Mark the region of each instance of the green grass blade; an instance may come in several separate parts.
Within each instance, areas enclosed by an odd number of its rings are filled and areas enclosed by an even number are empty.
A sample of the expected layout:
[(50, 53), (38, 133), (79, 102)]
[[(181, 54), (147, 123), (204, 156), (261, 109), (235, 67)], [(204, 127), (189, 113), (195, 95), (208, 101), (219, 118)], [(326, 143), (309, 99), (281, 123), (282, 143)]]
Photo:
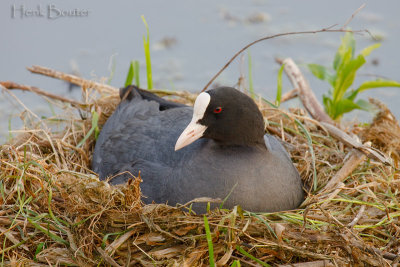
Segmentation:
[[(52, 195), (52, 189), (53, 188), (49, 187), (48, 202), (48, 209), (50, 217), (60, 226), (63, 227), (65, 224), (65, 226), (69, 227), (69, 223), (61, 219), (58, 219), (54, 214), (51, 207)], [(63, 231), (64, 233), (66, 232), (62, 229), (59, 230)]]
[(369, 102), (362, 99), (360, 99), (355, 103), (358, 105), (359, 109), (366, 111), (370, 111), (375, 109), (376, 107), (376, 106), (370, 103)]
[(358, 55), (356, 58), (351, 60), (351, 61), (340, 67), (340, 69), (338, 72), (338, 76), (335, 85), (333, 93), (333, 102), (335, 103), (342, 98), (345, 94), (347, 90), (353, 83), (355, 79), (356, 75), (357, 72), (360, 67), (366, 63), (365, 59), (362, 55)]
[(269, 105), (274, 108), (278, 108), (278, 106), (268, 100), (264, 98), (262, 98), (263, 101)]
[(301, 128), (305, 135), (307, 140), (311, 156), (312, 156), (313, 174), (313, 190), (316, 191), (317, 189), (317, 181), (318, 183), (316, 168), (316, 159), (314, 150), (312, 144), (312, 139), (310, 134), (301, 122), (297, 119), (295, 119), (295, 123)]
[(344, 114), (349, 112), (355, 109), (361, 109), (361, 107), (353, 101), (349, 99), (345, 98), (343, 98), (336, 102), (334, 107), (335, 107), (332, 114), (332, 119), (336, 120), (342, 117), (343, 115)]
[(396, 81), (391, 80), (377, 79), (379, 80), (371, 81), (367, 81), (361, 84), (357, 90), (355, 90), (359, 92), (358, 93), (366, 90), (371, 89), (382, 87), (400, 87), (400, 83)]
[(269, 230), (274, 236), (277, 240), (278, 238), (274, 230), (273, 229), (266, 220), (265, 221), (262, 217), (255, 213), (250, 212), (246, 212), (249, 216), (253, 216), (255, 217), (264, 224), (266, 225), (266, 226)]
[(214, 258), (214, 255), (213, 246), (211, 234), (207, 217), (204, 214), (204, 222), (206, 234), (207, 244), (208, 242), (209, 258), (209, 264), (211, 267), (215, 267), (216, 266)]
[(238, 245), (236, 245), (236, 250), (245, 256), (255, 261), (265, 267), (270, 267), (272, 266), (258, 259), (249, 253), (244, 250), (243, 248)]
[(102, 240), (101, 247), (101, 248), (105, 249), (105, 248), (107, 244), (107, 240), (108, 242), (109, 237), (113, 236), (117, 236), (117, 237), (122, 235), (131, 230), (129, 228), (128, 230), (122, 231), (121, 232), (109, 233), (105, 234)]
[(53, 117), (56, 117), (57, 115), (54, 109), (54, 107), (52, 103), (48, 101), (47, 101), (50, 111)]
[(321, 80), (327, 81), (328, 82), (329, 82), (333, 87), (335, 78), (329, 70), (329, 69), (324, 66), (317, 64), (307, 64), (308, 69), (309, 69), (314, 76)]
[(56, 242), (63, 244), (68, 246), (70, 244), (67, 241), (56, 235), (52, 233), (47, 229), (44, 228), (37, 223), (32, 220), (31, 218), (27, 218), (28, 221), (38, 230), (49, 236), (50, 238)]
[(224, 198), (219, 207), (219, 209), (222, 209), (224, 204), (230, 196), (238, 184), (238, 182), (236, 183), (235, 184), (225, 198)]
[(235, 260), (231, 265), (230, 267), (241, 267), (241, 264), (239, 260)]
[(380, 43), (376, 43), (376, 44), (371, 45), (363, 49), (360, 54), (364, 56), (365, 57), (366, 57), (374, 50), (380, 47), (381, 45)]
[(3, 182), (4, 181), (0, 179), (0, 193), (3, 203), (7, 202), (5, 200), (5, 188)]
[(348, 62), (353, 56), (355, 48), (355, 42), (353, 34), (350, 32), (346, 32), (343, 38), (341, 38), (341, 44), (338, 49), (333, 62), (333, 66), (334, 70), (338, 71), (339, 67), (345, 62)]
[(141, 17), (146, 28), (147, 33), (147, 37), (143, 36), (144, 50), (145, 51), (146, 65), (147, 76), (148, 88), (150, 90), (153, 88), (152, 75), (151, 59), (150, 52), (150, 43), (149, 28), (147, 23), (143, 15)]
[(112, 80), (114, 77), (116, 69), (116, 54), (113, 54), (111, 57), (109, 66), (110, 76), (109, 75), (108, 79), (106, 83), (110, 85)]
[(139, 61), (135, 60), (134, 63), (134, 71), (135, 83), (137, 87), (140, 87), (140, 75), (139, 77), (140, 69), (140, 65)]
[(132, 61), (131, 60), (130, 65), (126, 79), (125, 83), (125, 87), (130, 86), (128, 85), (132, 85), (134, 76), (134, 62)]
[(38, 254), (42, 251), (45, 246), (45, 242), (40, 242), (37, 246), (35, 251), (34, 258), (33, 256), (34, 261), (37, 261), (37, 258), (36, 258)]
[(11, 246), (5, 247), (5, 243), (7, 239), (4, 239), (4, 245), (2, 251), (1, 249), (2, 257), (2, 262), (3, 260), (2, 264), (0, 264), (0, 266), (4, 266), (3, 262), (4, 262), (4, 254), (9, 251), (15, 249), (13, 248), (17, 248), (23, 244), (31, 240), (31, 237), (29, 237), (24, 240), (23, 240), (18, 243)]
[(276, 99), (275, 104), (279, 107), (281, 101), (282, 89), (282, 76), (284, 68), (284, 64), (282, 64), (278, 73), (277, 82), (277, 88)]
[(92, 134), (94, 131), (95, 133), (95, 137), (96, 139), (99, 132), (98, 122), (99, 116), (97, 112), (93, 111), (92, 114), (92, 126), (88, 133), (85, 136), (78, 144), (77, 146), (78, 148), (81, 147)]

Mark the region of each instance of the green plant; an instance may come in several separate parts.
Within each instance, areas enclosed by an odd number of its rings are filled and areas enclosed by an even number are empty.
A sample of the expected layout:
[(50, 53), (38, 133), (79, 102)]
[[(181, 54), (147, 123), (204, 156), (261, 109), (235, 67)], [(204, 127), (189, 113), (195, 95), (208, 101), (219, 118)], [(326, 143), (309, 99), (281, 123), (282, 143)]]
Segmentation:
[(133, 84), (133, 80), (135, 77), (135, 85), (139, 87), (140, 87), (139, 72), (140, 67), (139, 65), (139, 61), (135, 60), (136, 61), (131, 61), (130, 65), (126, 79), (125, 83), (125, 87), (126, 87)]
[(266, 267), (270, 267), (272, 266), (268, 264), (255, 257), (249, 253), (244, 250), (243, 248), (238, 245), (236, 245), (236, 250), (243, 255), (253, 260), (259, 264), (260, 265)]
[(381, 45), (378, 43), (364, 48), (359, 54), (355, 56), (355, 40), (352, 32), (346, 32), (336, 53), (333, 63), (333, 70), (324, 66), (316, 64), (308, 64), (307, 66), (314, 76), (329, 83), (331, 87), (327, 94), (323, 94), (323, 104), (328, 115), (335, 120), (340, 120), (343, 115), (355, 109), (370, 111), (372, 106), (366, 101), (362, 99), (356, 100), (357, 95), (362, 92), (369, 89), (384, 87), (400, 87), (400, 83), (395, 81), (382, 79), (371, 81), (365, 81), (355, 89), (353, 89), (353, 85), (357, 72), (366, 62), (366, 58), (372, 51)]
[(285, 65), (283, 63), (278, 73), (277, 82), (277, 90), (275, 104), (278, 108), (280, 105), (282, 94), (282, 76), (284, 68)]
[(208, 242), (209, 260), (209, 266), (212, 267), (216, 266), (214, 258), (214, 253), (212, 239), (211, 233), (207, 217), (204, 215), (203, 217), (206, 234), (207, 244)]
[[(147, 23), (143, 15), (141, 17), (146, 29), (146, 36), (143, 36), (143, 41), (144, 49), (146, 64), (146, 70), (147, 80), (148, 90), (151, 90), (153, 88), (152, 73), (151, 59), (150, 50), (150, 39), (149, 28)], [(125, 83), (125, 87), (130, 85), (133, 84), (133, 79), (135, 79), (135, 85), (139, 87), (140, 87), (140, 81), (139, 77), (140, 65), (138, 60), (133, 60), (135, 61), (131, 61)]]
[(126, 87), (132, 84), (134, 76), (134, 61), (131, 61), (130, 65), (126, 79), (125, 83), (125, 87)]
[(231, 267), (241, 267), (241, 264), (239, 260), (234, 260), (232, 264), (231, 263)]
[(108, 68), (110, 72), (110, 76), (108, 78), (106, 83), (110, 85), (112, 80), (114, 77), (116, 69), (116, 55), (118, 54), (115, 54), (111, 55), (109, 66)]
[(97, 141), (97, 138), (100, 132), (98, 125), (99, 114), (95, 111), (92, 111), (92, 126), (91, 128), (85, 136), (78, 144), (77, 146), (78, 148), (82, 146), (90, 136), (94, 133), (95, 138)]
[(147, 23), (143, 15), (141, 17), (146, 28), (147, 36), (143, 36), (144, 49), (146, 61), (147, 79), (148, 86), (148, 90), (150, 90), (153, 88), (152, 75), (151, 61), (150, 50), (150, 42), (149, 38), (150, 38), (149, 32), (149, 28)]
[(39, 261), (37, 260), (37, 256), (45, 247), (45, 242), (41, 242), (37, 245), (34, 256), (34, 261)]

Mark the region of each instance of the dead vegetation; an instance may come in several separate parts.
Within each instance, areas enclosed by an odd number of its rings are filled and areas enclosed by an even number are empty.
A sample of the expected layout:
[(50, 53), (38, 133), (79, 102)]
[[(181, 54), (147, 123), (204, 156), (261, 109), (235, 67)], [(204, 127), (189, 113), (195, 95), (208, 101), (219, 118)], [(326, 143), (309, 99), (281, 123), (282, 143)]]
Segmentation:
[[(108, 87), (104, 89), (94, 83), (81, 83), (83, 95), (83, 105), (65, 106), (65, 112), (31, 127), (0, 148), (1, 171), (0, 178), (0, 258), (1, 264), (15, 266), (45, 266), (51, 265), (96, 266), (208, 266), (211, 252), (207, 243), (205, 223), (202, 216), (195, 215), (184, 209), (162, 205), (143, 205), (140, 201), (140, 179), (133, 180), (126, 185), (114, 187), (100, 181), (90, 169), (91, 156), (94, 144), (94, 134), (88, 135), (92, 127), (92, 115), (99, 114), (100, 127), (118, 104), (118, 93)], [(274, 108), (260, 101), (260, 108), (268, 123), (267, 131), (282, 138), (308, 188), (309, 195), (300, 209), (292, 211), (256, 214), (243, 211), (238, 207), (232, 210), (215, 210), (207, 214), (212, 239), (214, 260), (218, 266), (230, 266), (240, 261), (242, 266), (396, 266), (400, 259), (399, 242), (400, 227), (399, 194), (400, 176), (396, 168), (365, 157), (361, 152), (345, 145), (337, 139), (331, 136), (326, 128), (299, 109), (288, 111)], [(381, 104), (381, 112), (370, 126), (354, 126), (348, 134), (356, 134), (365, 142), (370, 141), (372, 145), (392, 157), (394, 165), (398, 166), (400, 146), (400, 134), (399, 125), (388, 109)], [(178, 96), (177, 101), (191, 102), (195, 97), (190, 93), (157, 91), (161, 95)], [(63, 129), (55, 131), (49, 124), (56, 119), (62, 121)], [(339, 177), (333, 186), (326, 186), (333, 177)], [(81, 116), (74, 114), (68, 110), (81, 109)]]

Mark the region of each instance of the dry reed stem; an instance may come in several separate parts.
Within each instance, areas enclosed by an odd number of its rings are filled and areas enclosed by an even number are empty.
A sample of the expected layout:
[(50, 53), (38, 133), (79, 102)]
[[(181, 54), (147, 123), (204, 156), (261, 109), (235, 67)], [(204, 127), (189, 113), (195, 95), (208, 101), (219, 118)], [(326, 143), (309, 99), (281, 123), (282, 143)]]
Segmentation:
[(3, 81), (5, 82), (0, 82), (0, 85), (4, 87), (3, 88), (11, 90), (13, 89), (17, 89), (25, 91), (29, 91), (37, 94), (64, 102), (69, 103), (76, 106), (83, 106), (84, 104), (77, 101), (73, 100), (60, 96), (49, 93), (44, 91), (37, 87), (24, 85), (18, 84), (14, 82), (10, 81)]
[(289, 78), (294, 88), (297, 88), (299, 97), (307, 111), (309, 112), (312, 117), (319, 121), (334, 124), (332, 120), (326, 113), (314, 94), (305, 78), (298, 67), (291, 58), (287, 58), (283, 60), (279, 59), (276, 59), (277, 63), (284, 64), (284, 68), (285, 72)]
[(357, 150), (353, 149), (350, 153), (345, 163), (342, 167), (330, 180), (323, 190), (326, 191), (331, 189), (348, 177), (358, 166), (360, 164), (366, 159), (366, 156), (362, 153)]
[(392, 160), (387, 156), (380, 151), (376, 149), (369, 147), (371, 146), (364, 145), (358, 140), (350, 136), (346, 133), (338, 128), (334, 126), (324, 122), (320, 123), (328, 130), (330, 134), (341, 141), (345, 144), (347, 145), (355, 148), (362, 152), (370, 158), (378, 160), (385, 164), (392, 165)]
[(103, 92), (111, 94), (118, 92), (118, 89), (109, 85), (96, 82), (84, 79), (79, 77), (75, 75), (68, 74), (48, 68), (40, 66), (35, 65), (27, 68), (30, 72), (43, 75), (50, 77), (56, 78), (79, 86), (85, 89), (92, 88), (93, 88), (101, 92)]
[(281, 99), (281, 103), (288, 101), (294, 98), (298, 97), (298, 91), (300, 91), (296, 88), (282, 95)]

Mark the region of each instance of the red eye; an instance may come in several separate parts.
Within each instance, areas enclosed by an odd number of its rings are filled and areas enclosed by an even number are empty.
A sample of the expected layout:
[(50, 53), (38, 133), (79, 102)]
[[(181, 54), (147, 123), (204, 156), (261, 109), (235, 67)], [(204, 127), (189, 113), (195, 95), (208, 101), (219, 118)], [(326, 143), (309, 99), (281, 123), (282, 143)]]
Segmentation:
[(222, 111), (222, 107), (216, 107), (213, 112), (216, 114), (220, 113)]

